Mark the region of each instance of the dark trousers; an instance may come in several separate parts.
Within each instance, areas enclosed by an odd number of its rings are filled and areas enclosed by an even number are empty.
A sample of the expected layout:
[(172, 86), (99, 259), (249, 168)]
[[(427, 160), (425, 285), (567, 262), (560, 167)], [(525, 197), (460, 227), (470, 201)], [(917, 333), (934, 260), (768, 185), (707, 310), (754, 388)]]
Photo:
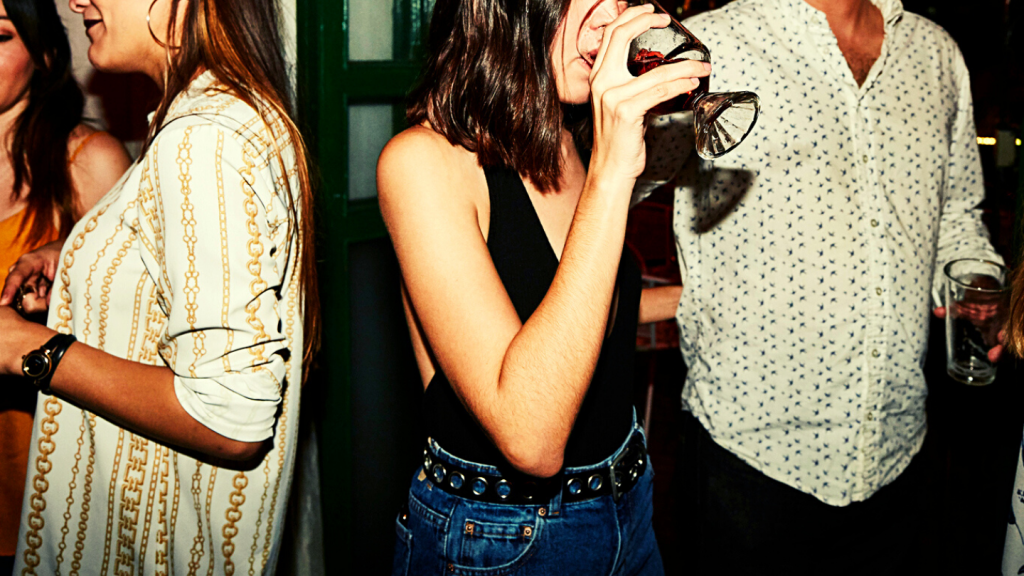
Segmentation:
[(924, 528), (921, 523), (924, 479), (916, 461), (895, 481), (864, 501), (841, 507), (830, 506), (812, 496), (769, 478), (714, 442), (700, 423), (688, 414), (684, 414), (680, 454), (677, 458), (678, 520), (685, 527), (680, 544), (684, 558), (694, 559), (692, 575), (760, 574), (775, 575), (860, 575), (917, 574)]

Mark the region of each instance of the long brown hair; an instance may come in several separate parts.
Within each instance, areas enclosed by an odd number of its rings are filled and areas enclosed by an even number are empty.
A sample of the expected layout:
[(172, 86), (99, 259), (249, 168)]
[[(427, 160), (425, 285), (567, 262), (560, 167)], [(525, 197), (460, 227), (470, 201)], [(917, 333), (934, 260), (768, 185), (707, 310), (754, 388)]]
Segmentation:
[(1008, 337), (1006, 343), (1009, 351), (1019, 357), (1024, 358), (1024, 264), (1018, 264), (1017, 269), (1013, 274), (1009, 318), (1006, 332)]
[(70, 46), (60, 18), (52, 0), (3, 0), (7, 13), (31, 57), (36, 68), (30, 81), (28, 105), (17, 120), (11, 142), (14, 182), (12, 194), (17, 198), (25, 184), (29, 187), (28, 204), (19, 234), (26, 234), (25, 223), (33, 222), (27, 232), (26, 245), (35, 246), (54, 229), (54, 214), (57, 218), (58, 231), (62, 237), (69, 232), (74, 219), (75, 191), (69, 170), (68, 157), (68, 140), (71, 133), (82, 121), (84, 97), (72, 74)]
[[(201, 71), (210, 71), (227, 90), (257, 111), (270, 128), (279, 120), (283, 121), (295, 151), (301, 193), (298, 207), (291, 205), (292, 221), (298, 236), (298, 257), (301, 264), (300, 283), (304, 298), (304, 342), (303, 361), (307, 365), (318, 348), (320, 331), (320, 308), (316, 273), (313, 187), (307, 151), (302, 136), (290, 115), (291, 105), (287, 68), (283, 55), (278, 2), (269, 0), (172, 0), (166, 39), (177, 38), (177, 15), (181, 3), (186, 2), (179, 45), (173, 49), (163, 95), (155, 113), (146, 146), (150, 144), (163, 123), (174, 97), (183, 92)], [(277, 158), (283, 174), (288, 174), (281, 152), (277, 149)], [(289, 178), (285, 177), (289, 203), (292, 199)]]
[(407, 117), (410, 125), (425, 122), (454, 145), (459, 145), (476, 154), (481, 166), (507, 166), (528, 177), (543, 191), (555, 187), (561, 174), (560, 148), (565, 116), (558, 94), (551, 63), (551, 46), (571, 0), (437, 0), (432, 17), (428, 41), (429, 56), (420, 82), (411, 94)]

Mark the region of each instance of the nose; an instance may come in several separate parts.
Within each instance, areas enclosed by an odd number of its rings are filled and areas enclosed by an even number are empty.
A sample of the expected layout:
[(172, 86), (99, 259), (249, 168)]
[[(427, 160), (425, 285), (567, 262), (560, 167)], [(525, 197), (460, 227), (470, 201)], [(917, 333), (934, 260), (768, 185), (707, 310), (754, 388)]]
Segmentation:
[(592, 10), (584, 25), (591, 30), (597, 31), (603, 28), (612, 22), (627, 6), (627, 2), (619, 0), (601, 0)]
[(84, 13), (85, 9), (91, 4), (90, 0), (69, 0), (69, 6), (71, 10), (75, 12), (80, 14)]

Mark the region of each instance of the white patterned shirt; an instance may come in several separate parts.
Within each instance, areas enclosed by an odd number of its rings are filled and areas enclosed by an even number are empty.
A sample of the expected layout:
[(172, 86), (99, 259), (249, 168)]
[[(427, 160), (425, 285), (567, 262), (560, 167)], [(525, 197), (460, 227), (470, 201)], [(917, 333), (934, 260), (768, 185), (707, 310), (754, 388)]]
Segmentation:
[(967, 69), (955, 43), (943, 29), (919, 16), (904, 12), (899, 0), (873, 0), (883, 14), (885, 37), (880, 55), (862, 86), (857, 85), (824, 15), (801, 0), (737, 0), (723, 8), (689, 19), (685, 24), (712, 53), (711, 91), (754, 91), (760, 96), (761, 116), (745, 143), (712, 164), (692, 159), (676, 182), (674, 226), (685, 289), (677, 312), (682, 351), (689, 369), (682, 400), (718, 443), (770, 477), (836, 506), (864, 500), (899, 476), (920, 448), (926, 432), (924, 362), (931, 309), (939, 300), (943, 264), (970, 255), (996, 260), (977, 208), (984, 195)]
[[(273, 448), (253, 470), (239, 471), (215, 467), (129, 431), (54, 396), (39, 396), (22, 515), (15, 572), (22, 576), (146, 574), (155, 575), (273, 574), (282, 531), (295, 451), (302, 364), (302, 320), (297, 251), (284, 178), (290, 178), (292, 194), (299, 192), (293, 148), (280, 122), (271, 131), (251, 107), (221, 90), (214, 76), (207, 71), (171, 104), (165, 124), (144, 155), (72, 230), (64, 246), (53, 289), (47, 325), (60, 332), (74, 334), (79, 341), (119, 357), (172, 369), (177, 400), (192, 417), (217, 433), (243, 442), (273, 438)], [(283, 175), (275, 151), (275, 139), (289, 173)]]

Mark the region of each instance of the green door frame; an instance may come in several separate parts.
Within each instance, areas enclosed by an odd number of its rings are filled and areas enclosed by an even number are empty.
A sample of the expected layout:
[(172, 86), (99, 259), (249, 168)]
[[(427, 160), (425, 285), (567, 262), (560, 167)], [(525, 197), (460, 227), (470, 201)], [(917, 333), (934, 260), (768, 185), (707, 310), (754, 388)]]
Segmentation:
[[(433, 0), (394, 0), (394, 59), (390, 61), (350, 62), (348, 56), (349, 6), (351, 2), (380, 0), (297, 0), (298, 96), (300, 116), (320, 176), (319, 253), (323, 335), (323, 351), (318, 370), (309, 384), (320, 388), (322, 417), (319, 427), (324, 542), (331, 553), (324, 563), (329, 573), (337, 567), (330, 558), (352, 559), (352, 533), (358, 529), (353, 521), (353, 453), (349, 249), (351, 244), (387, 236), (375, 199), (349, 201), (348, 177), (348, 105), (362, 102), (391, 103), (402, 110), (402, 100), (420, 72), (424, 14), (428, 14)], [(400, 130), (404, 121), (404, 113), (396, 113), (395, 130)]]

